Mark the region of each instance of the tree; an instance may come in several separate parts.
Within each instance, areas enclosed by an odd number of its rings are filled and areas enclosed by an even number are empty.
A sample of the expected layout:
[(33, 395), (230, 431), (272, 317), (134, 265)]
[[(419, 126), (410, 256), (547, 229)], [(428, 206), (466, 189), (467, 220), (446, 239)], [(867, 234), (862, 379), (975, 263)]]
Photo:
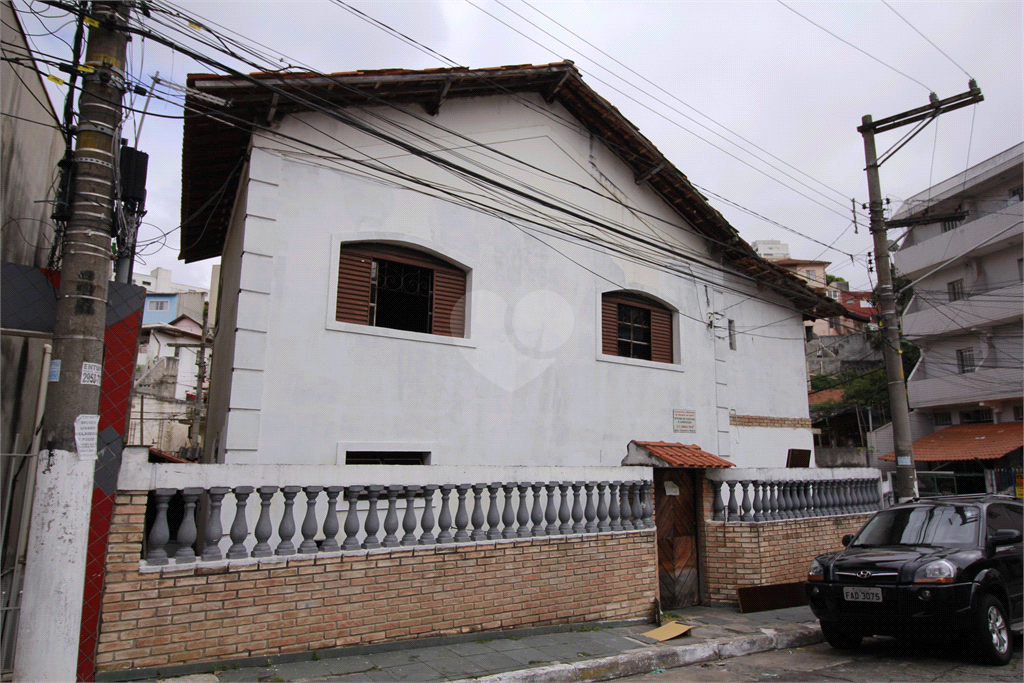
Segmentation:
[(846, 282), (845, 278), (829, 274), (826, 274), (826, 284), (831, 284), (835, 282)]

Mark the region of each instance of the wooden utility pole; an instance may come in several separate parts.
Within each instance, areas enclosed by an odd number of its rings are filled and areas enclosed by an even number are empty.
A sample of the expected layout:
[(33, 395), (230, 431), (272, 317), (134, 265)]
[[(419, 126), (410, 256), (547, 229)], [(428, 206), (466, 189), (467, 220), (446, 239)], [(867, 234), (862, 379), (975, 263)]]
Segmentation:
[[(880, 166), (935, 118), (944, 113), (979, 102), (984, 99), (974, 79), (969, 82), (969, 91), (941, 101), (932, 92), (930, 104), (875, 122), (869, 114), (862, 118), (862, 124), (857, 130), (863, 135), (868, 179), (870, 218), (870, 228), (873, 235), (875, 258), (877, 266), (880, 323), (892, 416), (894, 447), (897, 465), (896, 496), (901, 501), (916, 497), (918, 492), (913, 453), (906, 388), (902, 363), (899, 324), (889, 258), (889, 248), (879, 175)], [(875, 144), (875, 134), (921, 121), (920, 126), (892, 149), (879, 162)]]
[(79, 119), (73, 166), (71, 216), (65, 229), (58, 296), (55, 317), (48, 401), (43, 432), (47, 448), (77, 453), (75, 434), (77, 421), (81, 433), (95, 435), (100, 400), (108, 282), (111, 276), (111, 238), (114, 222), (116, 180), (127, 35), (115, 27), (127, 25), (128, 6), (120, 2), (95, 2), (86, 23), (90, 26), (84, 65), (86, 70), (79, 100)]

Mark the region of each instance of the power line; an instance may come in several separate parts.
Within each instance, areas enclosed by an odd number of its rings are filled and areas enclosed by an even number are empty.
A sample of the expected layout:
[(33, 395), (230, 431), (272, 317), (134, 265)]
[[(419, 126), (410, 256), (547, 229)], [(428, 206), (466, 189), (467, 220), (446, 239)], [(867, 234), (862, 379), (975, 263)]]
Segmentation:
[(965, 74), (971, 79), (974, 77), (969, 73), (937, 45), (894, 8), (887, 0), (882, 0), (880, 1), (923, 38)]

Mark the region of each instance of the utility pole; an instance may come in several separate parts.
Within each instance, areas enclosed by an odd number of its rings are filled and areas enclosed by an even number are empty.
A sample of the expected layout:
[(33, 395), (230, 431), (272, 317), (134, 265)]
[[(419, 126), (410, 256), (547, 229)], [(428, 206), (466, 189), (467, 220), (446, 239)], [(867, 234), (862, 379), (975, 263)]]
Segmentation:
[(199, 454), (199, 433), (203, 415), (203, 392), (206, 374), (206, 360), (205, 356), (207, 347), (208, 323), (208, 314), (209, 304), (204, 304), (202, 327), (202, 343), (198, 349), (196, 363), (198, 367), (197, 378), (196, 401), (192, 417), (192, 445)]
[(111, 234), (113, 229), (116, 182), (115, 170), (119, 160), (119, 139), (127, 34), (116, 28), (127, 24), (128, 6), (120, 2), (95, 2), (86, 23), (90, 26), (84, 65), (89, 70), (84, 77), (80, 96), (70, 217), (64, 235), (60, 285), (55, 315), (49, 396), (45, 417), (44, 438), (48, 449), (78, 452), (75, 439), (76, 425), (85, 436), (95, 435), (100, 401), (108, 284), (111, 274)]
[[(869, 114), (862, 118), (862, 124), (858, 129), (864, 140), (870, 207), (870, 229), (873, 235), (875, 258), (877, 269), (880, 324), (892, 416), (894, 447), (897, 462), (896, 495), (899, 501), (917, 497), (918, 491), (912, 444), (906, 388), (902, 366), (900, 332), (889, 258), (889, 248), (879, 175), (880, 166), (922, 130), (929, 123), (943, 113), (983, 101), (983, 96), (975, 81), (971, 78), (968, 91), (940, 101), (935, 93), (930, 94), (930, 104), (875, 122)], [(918, 127), (879, 159), (876, 151), (875, 134), (907, 125), (921, 121)]]

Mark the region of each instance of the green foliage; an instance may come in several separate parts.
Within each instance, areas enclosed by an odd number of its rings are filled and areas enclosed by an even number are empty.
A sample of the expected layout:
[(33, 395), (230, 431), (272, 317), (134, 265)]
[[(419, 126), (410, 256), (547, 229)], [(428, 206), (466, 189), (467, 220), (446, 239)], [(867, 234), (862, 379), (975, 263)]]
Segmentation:
[(829, 274), (826, 274), (826, 284), (831, 284), (835, 282), (846, 282), (845, 278)]

